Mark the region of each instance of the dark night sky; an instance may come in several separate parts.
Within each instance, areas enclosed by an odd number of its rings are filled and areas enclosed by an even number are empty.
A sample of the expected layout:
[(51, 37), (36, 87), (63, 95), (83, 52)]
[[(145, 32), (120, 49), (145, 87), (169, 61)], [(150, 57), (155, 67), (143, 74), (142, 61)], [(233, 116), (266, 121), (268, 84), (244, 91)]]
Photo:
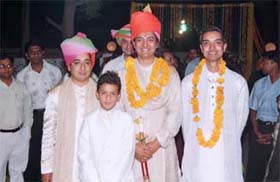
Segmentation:
[[(105, 1), (102, 6), (101, 13), (103, 14), (99, 18), (88, 21), (76, 21), (76, 32), (78, 31), (85, 32), (93, 41), (98, 48), (104, 48), (107, 42), (111, 39), (110, 34), (110, 29), (117, 29), (129, 22), (130, 10), (130, 2), (126, 1), (117, 2), (113, 1)], [(61, 1), (30, 1), (30, 15), (31, 27), (30, 25), (31, 36), (40, 39), (45, 43), (46, 47), (57, 48), (62, 39), (62, 38), (59, 32), (45, 21), (45, 17), (49, 16), (58, 22), (61, 22), (64, 1), (60, 0)], [(23, 1), (6, 1), (0, 0), (1, 12), (1, 48), (18, 48), (21, 46), (22, 34), (22, 8)], [(273, 1), (253, 1), (255, 5), (255, 13), (256, 21), (260, 29), (261, 34), (263, 37), (264, 41), (278, 40), (278, 24), (279, 22), (278, 17), (277, 0)]]

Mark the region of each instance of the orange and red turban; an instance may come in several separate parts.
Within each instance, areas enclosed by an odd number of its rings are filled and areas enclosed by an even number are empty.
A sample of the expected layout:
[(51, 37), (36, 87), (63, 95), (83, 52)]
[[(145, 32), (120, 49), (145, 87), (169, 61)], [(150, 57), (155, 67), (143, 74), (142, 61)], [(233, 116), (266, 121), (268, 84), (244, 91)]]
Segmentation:
[(132, 37), (131, 35), (132, 40), (141, 33), (147, 32), (151, 32), (155, 33), (155, 34), (160, 41), (161, 25), (159, 19), (150, 12), (146, 11), (142, 12), (138, 11), (134, 13), (132, 13), (130, 22)]

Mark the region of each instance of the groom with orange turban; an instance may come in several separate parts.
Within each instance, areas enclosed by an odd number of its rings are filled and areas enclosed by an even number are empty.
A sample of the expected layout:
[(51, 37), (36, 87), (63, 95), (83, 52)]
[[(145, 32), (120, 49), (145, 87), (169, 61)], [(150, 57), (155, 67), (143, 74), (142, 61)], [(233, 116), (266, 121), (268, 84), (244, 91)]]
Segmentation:
[[(152, 14), (149, 8), (145, 8), (143, 12), (136, 12), (132, 14), (130, 23), (131, 27), (131, 34), (132, 43), (137, 54), (135, 58), (131, 57), (127, 58), (125, 68), (120, 75), (122, 82), (122, 103), (124, 110), (130, 113), (135, 120), (136, 130), (135, 136), (140, 142), (136, 144), (135, 151), (135, 159), (134, 166), (135, 182), (151, 181), (154, 182), (179, 182), (180, 172), (174, 137), (178, 132), (181, 122), (181, 94), (180, 92), (181, 88), (179, 76), (174, 67), (169, 67), (166, 61), (161, 58), (155, 56), (155, 50), (159, 47), (161, 28), (161, 24), (157, 17)], [(148, 171), (143, 170), (144, 163), (147, 163)], [(142, 174), (143, 171), (149, 173), (149, 181), (146, 174)], [(145, 139), (144, 143), (142, 135)]]

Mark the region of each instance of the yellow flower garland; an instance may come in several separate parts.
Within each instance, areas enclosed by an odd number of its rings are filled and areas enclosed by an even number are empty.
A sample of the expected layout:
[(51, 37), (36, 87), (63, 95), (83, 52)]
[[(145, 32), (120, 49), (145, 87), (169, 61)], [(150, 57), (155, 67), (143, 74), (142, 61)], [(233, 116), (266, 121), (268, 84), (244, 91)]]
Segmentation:
[[(131, 106), (135, 108), (140, 108), (142, 107), (151, 99), (158, 96), (161, 92), (161, 87), (166, 86), (168, 83), (170, 75), (170, 70), (168, 65), (164, 59), (160, 58), (156, 58), (153, 67), (152, 72), (150, 76), (150, 82), (146, 87), (146, 91), (143, 90), (140, 86), (135, 69), (135, 61), (132, 57), (128, 57), (126, 61), (126, 71), (127, 69), (126, 78), (126, 89), (129, 101)], [(139, 96), (139, 100), (136, 100), (135, 95), (133, 94), (137, 94)]]
[[(214, 127), (210, 139), (206, 141), (201, 128), (198, 128), (196, 134), (199, 145), (203, 146), (204, 147), (213, 148), (218, 141), (220, 137), (221, 131), (223, 126), (223, 122), (224, 114), (222, 107), (224, 102), (224, 88), (222, 85), (224, 82), (224, 76), (226, 68), (226, 64), (224, 60), (222, 59), (219, 63), (219, 76), (216, 81), (219, 84), (216, 89), (216, 106), (214, 112)], [(198, 66), (195, 69), (192, 81), (193, 86), (192, 93), (191, 103), (192, 105), (192, 111), (195, 115), (193, 119), (194, 122), (198, 122), (200, 121), (199, 112), (199, 106), (198, 93), (199, 95), (198, 85), (203, 66), (206, 62), (206, 60), (202, 59)]]

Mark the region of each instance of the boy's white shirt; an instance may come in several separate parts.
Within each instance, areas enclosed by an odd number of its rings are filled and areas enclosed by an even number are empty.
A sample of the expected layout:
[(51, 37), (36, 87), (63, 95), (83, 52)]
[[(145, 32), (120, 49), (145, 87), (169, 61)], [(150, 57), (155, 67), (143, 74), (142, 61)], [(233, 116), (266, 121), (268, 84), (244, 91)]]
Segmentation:
[(133, 119), (130, 115), (115, 108), (109, 111), (100, 108), (86, 117), (84, 124), (83, 124), (79, 138), (78, 156), (79, 164), (80, 181), (87, 182), (133, 182), (133, 167), (135, 144), (135, 135)]

